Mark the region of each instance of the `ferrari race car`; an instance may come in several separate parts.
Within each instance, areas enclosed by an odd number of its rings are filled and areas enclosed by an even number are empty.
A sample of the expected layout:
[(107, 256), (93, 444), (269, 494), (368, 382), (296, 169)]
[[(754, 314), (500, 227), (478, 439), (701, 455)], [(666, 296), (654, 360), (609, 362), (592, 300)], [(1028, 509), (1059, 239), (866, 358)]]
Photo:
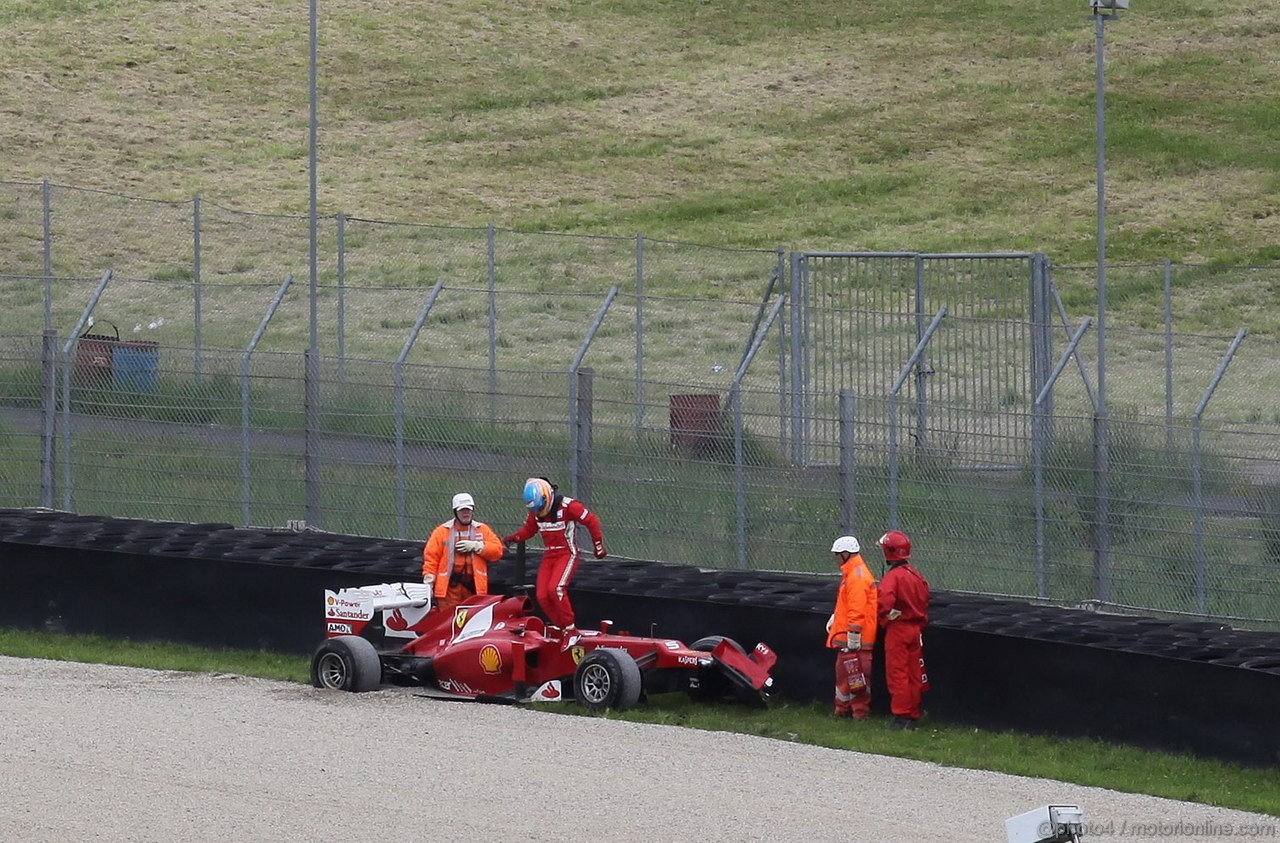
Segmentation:
[(317, 688), (367, 692), (388, 683), (421, 687), (426, 696), (496, 702), (558, 701), (571, 698), (593, 710), (626, 710), (651, 692), (684, 691), (697, 700), (729, 699), (752, 703), (766, 702), (773, 683), (770, 673), (777, 656), (762, 642), (749, 653), (733, 639), (712, 635), (688, 645), (673, 639), (633, 637), (604, 621), (598, 630), (563, 630), (534, 615), (528, 596), (474, 596), (449, 613), (430, 609), (429, 586), (416, 583), (387, 583), (325, 592), (326, 637), (313, 654), (310, 679)]

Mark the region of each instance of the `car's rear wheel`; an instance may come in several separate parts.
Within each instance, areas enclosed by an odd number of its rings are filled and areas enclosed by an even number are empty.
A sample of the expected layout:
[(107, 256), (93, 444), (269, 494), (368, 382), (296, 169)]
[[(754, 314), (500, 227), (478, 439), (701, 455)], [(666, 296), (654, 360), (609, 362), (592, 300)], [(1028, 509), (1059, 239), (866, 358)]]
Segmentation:
[(311, 679), (314, 686), (320, 688), (357, 692), (374, 690), (380, 686), (382, 677), (381, 661), (373, 644), (359, 636), (340, 636), (325, 640), (316, 650), (311, 663)]
[(639, 700), (643, 684), (640, 670), (633, 657), (622, 649), (600, 648), (593, 651), (581, 660), (574, 673), (574, 694), (576, 700), (590, 710), (599, 711), (611, 708), (620, 711), (634, 707)]
[[(717, 667), (698, 670), (696, 685), (691, 684), (688, 689), (690, 698), (698, 702), (708, 702), (732, 697), (735, 689), (733, 682)], [(723, 636), (713, 635), (698, 639), (690, 645), (691, 649), (704, 652), (713, 652), (721, 641), (727, 641), (732, 648), (745, 655), (746, 651), (736, 640)]]

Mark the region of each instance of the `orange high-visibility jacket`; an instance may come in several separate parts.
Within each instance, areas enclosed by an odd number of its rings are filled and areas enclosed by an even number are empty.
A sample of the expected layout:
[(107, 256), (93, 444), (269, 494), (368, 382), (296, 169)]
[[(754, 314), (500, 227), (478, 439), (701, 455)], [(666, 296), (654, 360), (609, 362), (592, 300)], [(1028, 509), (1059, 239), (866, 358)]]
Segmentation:
[[(438, 598), (444, 596), (448, 590), (450, 577), (454, 573), (471, 573), (474, 579), (476, 594), (488, 594), (487, 564), (498, 561), (504, 553), (504, 546), (501, 540), (487, 524), (473, 519), (469, 527), (463, 527), (450, 519), (434, 529), (424, 546), (423, 557), (423, 577), (434, 576), (433, 594)], [(456, 552), (456, 542), (463, 539), (484, 541), (484, 548), (479, 554), (462, 554)]]
[(863, 646), (869, 648), (875, 644), (877, 631), (877, 592), (875, 580), (860, 554), (854, 554), (841, 567), (841, 580), (833, 615), (833, 620), (827, 639), (827, 647), (844, 647), (850, 625), (861, 626)]

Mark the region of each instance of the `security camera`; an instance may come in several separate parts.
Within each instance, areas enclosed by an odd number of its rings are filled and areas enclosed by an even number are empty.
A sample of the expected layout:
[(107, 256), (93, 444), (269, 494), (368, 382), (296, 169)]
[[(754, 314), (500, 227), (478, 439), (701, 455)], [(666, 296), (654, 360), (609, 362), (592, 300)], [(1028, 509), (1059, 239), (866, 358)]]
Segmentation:
[(1008, 843), (1078, 843), (1083, 832), (1083, 816), (1080, 807), (1072, 805), (1047, 805), (1008, 819), (1005, 823)]

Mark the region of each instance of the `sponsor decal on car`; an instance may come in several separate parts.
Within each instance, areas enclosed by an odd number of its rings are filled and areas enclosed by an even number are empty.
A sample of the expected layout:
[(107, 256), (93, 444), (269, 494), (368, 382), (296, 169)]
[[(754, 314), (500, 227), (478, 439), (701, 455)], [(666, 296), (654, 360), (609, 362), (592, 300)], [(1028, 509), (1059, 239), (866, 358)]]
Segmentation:
[(494, 605), (489, 605), (478, 608), (473, 607), (463, 615), (464, 623), (460, 624), (454, 641), (458, 643), (482, 636), (489, 632), (494, 623)]
[(490, 643), (482, 648), (479, 654), (479, 662), (482, 669), (486, 674), (495, 674), (499, 673), (502, 665), (501, 655), (497, 647)]
[(444, 679), (438, 682), (440, 688), (447, 692), (465, 695), (478, 696), (481, 692), (473, 688), (463, 681), (455, 679)]
[(339, 619), (366, 620), (372, 616), (371, 612), (358, 609), (349, 609), (337, 607), (331, 608), (328, 612), (328, 617)]
[(330, 622), (328, 625), (328, 632), (332, 634), (353, 634), (353, 628), (351, 624), (345, 623)]
[(552, 680), (543, 684), (536, 690), (531, 698), (532, 702), (557, 702), (563, 700), (563, 696), (560, 680)]
[(343, 593), (326, 590), (325, 598), (326, 606), (326, 618), (340, 620), (344, 619), (361, 620), (367, 620), (373, 617), (372, 605), (366, 600), (355, 600), (348, 597)]
[(704, 659), (700, 657), (692, 656), (682, 656), (677, 656), (677, 664), (683, 666), (697, 666), (709, 662), (711, 659)]
[(456, 610), (454, 622), (456, 627), (460, 629), (465, 625), (468, 615), (468, 610), (464, 608)]
[(585, 654), (585, 648), (581, 646), (575, 646), (570, 649), (571, 656), (575, 665), (581, 662)]
[(391, 610), (383, 609), (383, 621), (385, 632), (389, 637), (400, 638), (414, 638), (417, 634), (413, 628), (427, 615), (427, 607), (402, 607)]

